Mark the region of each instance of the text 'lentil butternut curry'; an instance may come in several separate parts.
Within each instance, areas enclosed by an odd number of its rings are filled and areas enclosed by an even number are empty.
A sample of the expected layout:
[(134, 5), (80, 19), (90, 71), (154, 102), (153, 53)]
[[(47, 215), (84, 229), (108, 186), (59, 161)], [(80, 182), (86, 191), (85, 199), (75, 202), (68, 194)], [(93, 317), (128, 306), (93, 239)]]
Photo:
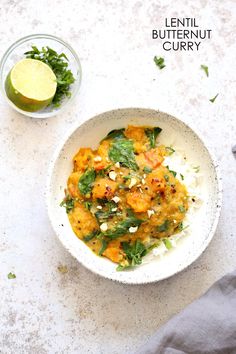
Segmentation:
[(173, 148), (157, 144), (157, 138), (163, 129), (156, 127), (143, 127), (129, 126), (125, 129), (113, 130), (100, 142), (98, 149), (94, 151), (90, 148), (81, 148), (73, 158), (74, 168), (68, 179), (65, 197), (61, 204), (65, 206), (72, 229), (79, 239), (83, 240), (86, 244), (95, 254), (105, 257), (118, 264), (117, 270), (122, 270), (142, 263), (142, 258), (163, 240), (168, 249), (168, 237), (181, 231), (183, 227), (183, 220), (188, 209), (187, 189), (176, 177), (176, 173), (163, 164), (164, 158), (174, 152)]

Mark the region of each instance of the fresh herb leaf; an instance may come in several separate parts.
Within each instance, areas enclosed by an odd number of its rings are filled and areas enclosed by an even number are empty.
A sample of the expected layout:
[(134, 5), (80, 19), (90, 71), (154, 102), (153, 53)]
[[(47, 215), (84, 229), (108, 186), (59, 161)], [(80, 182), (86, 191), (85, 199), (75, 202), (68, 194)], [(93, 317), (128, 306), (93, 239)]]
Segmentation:
[(169, 220), (166, 220), (162, 223), (164, 224), (159, 225), (157, 229), (158, 229), (158, 232), (164, 232), (168, 230), (169, 226)]
[(169, 166), (166, 166), (170, 173), (172, 173), (175, 178), (177, 174), (178, 173), (172, 170), (170, 170)]
[(130, 227), (140, 226), (143, 221), (143, 220), (137, 218), (133, 216), (132, 216), (120, 222), (113, 228), (102, 233), (101, 234), (102, 236), (107, 237), (111, 239), (115, 239), (126, 234), (128, 231)]
[(159, 68), (159, 69), (163, 69), (165, 66), (164, 62), (164, 58), (160, 57), (159, 58), (156, 56), (154, 56), (154, 59), (153, 59), (155, 63)]
[(95, 216), (100, 223), (102, 223), (108, 219), (113, 216), (118, 215), (121, 213), (117, 210), (113, 211), (114, 208), (118, 209), (116, 203), (112, 201), (108, 201), (108, 202), (104, 204), (104, 208), (105, 206), (106, 210), (99, 210), (95, 212)]
[(200, 166), (194, 166), (193, 168), (195, 172), (195, 173), (199, 173), (200, 171)]
[(121, 139), (114, 140), (114, 142), (112, 143), (108, 153), (109, 157), (114, 163), (119, 162), (123, 165), (133, 170), (138, 170), (138, 165), (136, 164), (134, 152), (133, 142), (130, 140), (121, 138)]
[(186, 225), (184, 228), (183, 223), (184, 222), (180, 222), (177, 227), (178, 231), (182, 231), (189, 227), (189, 225)]
[(176, 150), (169, 146), (167, 147), (165, 147), (165, 150), (169, 153), (167, 154), (172, 155), (175, 151)]
[(142, 262), (142, 257), (145, 256), (147, 251), (145, 246), (141, 241), (137, 239), (132, 245), (127, 242), (123, 242), (121, 243), (123, 250), (125, 253), (128, 259), (131, 266), (140, 265)]
[(95, 180), (96, 176), (96, 174), (94, 168), (90, 168), (92, 169), (87, 169), (82, 175), (79, 180), (78, 185), (79, 191), (80, 189), (81, 194), (85, 195), (90, 193), (92, 189), (92, 185)]
[(97, 171), (97, 176), (104, 177), (106, 176), (106, 174), (108, 171), (112, 166), (113, 165), (108, 165), (107, 167), (101, 170)]
[(85, 208), (89, 210), (90, 210), (92, 206), (92, 202), (90, 201), (85, 201), (84, 204)]
[(149, 128), (146, 128), (145, 131), (146, 136), (149, 138), (150, 147), (153, 148), (155, 148), (156, 144), (156, 140), (157, 136), (161, 133), (162, 129), (158, 127), (154, 127), (153, 129)]
[(201, 65), (201, 68), (205, 73), (208, 78), (209, 75), (208, 66), (204, 65)]
[(14, 273), (10, 272), (10, 274), (9, 272), (7, 276), (8, 278), (9, 279), (15, 279), (16, 277), (16, 275)]
[(147, 172), (147, 174), (152, 172), (152, 169), (150, 167), (146, 166), (143, 168), (143, 170), (146, 174)]
[(186, 211), (185, 207), (183, 205), (179, 205), (178, 208), (181, 213), (185, 213)]
[(59, 54), (54, 50), (47, 46), (39, 50), (36, 46), (32, 46), (32, 50), (24, 53), (26, 57), (32, 59), (39, 60), (50, 66), (56, 76), (57, 80), (57, 87), (55, 95), (52, 102), (56, 107), (60, 106), (61, 102), (64, 97), (71, 97), (70, 85), (74, 83), (75, 79), (72, 72), (68, 68), (68, 59), (64, 53)]
[(123, 127), (122, 129), (118, 129), (110, 131), (107, 135), (102, 141), (109, 139), (118, 139), (125, 138), (124, 133), (125, 129)]
[(164, 175), (164, 179), (166, 180), (167, 183), (169, 180), (169, 176), (168, 175)]
[(210, 102), (214, 103), (219, 94), (216, 94), (213, 98), (209, 99)]
[(101, 242), (102, 244), (98, 254), (101, 256), (102, 256), (103, 252), (106, 250), (108, 243), (106, 240), (102, 239)]
[(184, 180), (184, 176), (181, 174), (180, 173), (181, 180)]
[(172, 244), (168, 238), (164, 238), (166, 239), (163, 239), (163, 244), (164, 242), (165, 246), (168, 250), (172, 248)]
[(70, 213), (69, 212), (74, 209), (74, 199), (68, 194), (67, 194), (60, 204), (61, 207), (65, 207), (66, 211), (66, 213)]
[(68, 267), (65, 265), (60, 265), (62, 264), (58, 265), (58, 267), (57, 268), (60, 273), (64, 274), (68, 273)]
[(93, 231), (82, 239), (86, 242), (87, 242), (91, 240), (100, 233), (99, 232), (98, 230), (95, 230)]

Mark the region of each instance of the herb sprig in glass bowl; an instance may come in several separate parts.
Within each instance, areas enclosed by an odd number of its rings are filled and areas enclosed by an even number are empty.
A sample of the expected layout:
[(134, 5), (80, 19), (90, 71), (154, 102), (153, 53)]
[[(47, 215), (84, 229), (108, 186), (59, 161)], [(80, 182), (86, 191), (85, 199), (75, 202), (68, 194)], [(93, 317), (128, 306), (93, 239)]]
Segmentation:
[[(0, 88), (2, 96), (4, 97), (6, 101), (13, 109), (22, 114), (34, 118), (46, 118), (54, 116), (64, 110), (67, 106), (71, 105), (79, 90), (82, 77), (82, 71), (79, 58), (77, 54), (71, 46), (58, 37), (46, 34), (33, 34), (20, 39), (9, 47), (3, 56), (0, 62)], [(36, 111), (28, 111), (23, 109), (10, 100), (6, 92), (5, 85), (7, 76), (16, 63), (24, 59), (24, 60), (33, 59), (37, 59), (47, 63), (56, 76), (57, 88), (55, 96), (51, 102), (46, 108)]]

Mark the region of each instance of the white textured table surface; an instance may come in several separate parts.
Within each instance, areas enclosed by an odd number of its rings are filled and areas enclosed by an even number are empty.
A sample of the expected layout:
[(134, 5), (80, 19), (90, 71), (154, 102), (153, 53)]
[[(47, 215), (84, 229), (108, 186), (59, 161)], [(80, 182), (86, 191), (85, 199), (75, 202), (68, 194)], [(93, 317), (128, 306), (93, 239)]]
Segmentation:
[[(73, 46), (80, 56), (83, 70), (83, 78), (81, 90), (74, 105), (69, 111), (48, 120), (34, 120), (19, 115), (10, 109), (0, 97), (1, 129), (0, 163), (1, 201), (0, 282), (1, 286), (0, 307), (0, 353), (30, 353), (34, 354), (55, 353), (107, 353), (117, 354), (130, 353), (144, 341), (164, 322), (200, 295), (217, 279), (234, 268), (236, 255), (235, 209), (236, 191), (235, 177), (236, 161), (231, 153), (231, 146), (236, 143), (235, 92), (235, 42), (236, 4), (234, 0), (167, 1), (92, 1), (0, 0), (0, 34), (1, 38), (0, 55), (18, 38), (28, 34), (41, 32), (54, 34), (65, 39)], [(176, 115), (197, 129), (215, 152), (223, 173), (224, 193), (222, 214), (215, 237), (206, 251), (193, 265), (178, 275), (160, 283), (143, 286), (126, 286), (98, 277), (85, 269), (65, 251), (55, 236), (48, 219), (45, 204), (45, 186), (49, 160), (57, 145), (71, 127), (98, 113), (114, 108), (131, 106), (156, 108)], [(164, 26), (165, 16), (195, 16), (200, 26), (212, 29), (212, 39), (202, 44), (199, 52), (163, 52), (159, 41), (151, 41), (151, 29)], [(153, 64), (153, 55), (165, 55), (166, 67), (162, 72)], [(210, 73), (209, 79), (199, 68), (201, 64), (208, 64)], [(68, 265), (68, 274), (61, 274), (57, 269), (59, 264)], [(219, 96), (213, 105), (208, 100), (219, 92)], [(16, 279), (6, 279), (9, 272), (16, 273)]]

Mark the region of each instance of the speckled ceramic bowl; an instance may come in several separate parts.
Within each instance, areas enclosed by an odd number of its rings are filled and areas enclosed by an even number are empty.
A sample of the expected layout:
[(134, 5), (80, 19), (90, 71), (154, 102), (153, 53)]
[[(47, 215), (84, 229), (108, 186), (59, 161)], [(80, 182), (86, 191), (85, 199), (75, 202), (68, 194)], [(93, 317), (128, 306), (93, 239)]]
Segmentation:
[[(56, 234), (66, 249), (83, 265), (95, 273), (107, 278), (125, 283), (134, 284), (150, 283), (164, 279), (173, 275), (184, 269), (198, 258), (206, 248), (213, 236), (218, 222), (221, 205), (221, 183), (218, 173), (217, 165), (202, 141), (192, 129), (176, 118), (165, 113), (149, 109), (127, 108), (129, 109), (119, 109), (103, 113), (87, 121), (74, 130), (58, 149), (52, 162), (48, 184), (47, 200), (49, 216)], [(150, 261), (150, 263), (144, 264), (129, 271), (117, 272), (115, 264), (105, 258), (96, 256), (73, 232), (64, 209), (59, 206), (64, 196), (64, 189), (69, 175), (73, 167), (72, 158), (79, 148), (87, 146), (96, 148), (100, 140), (111, 130), (127, 126), (128, 124), (158, 126), (162, 128), (162, 139), (168, 145), (170, 136), (175, 136), (175, 146), (183, 150), (189, 161), (195, 165), (200, 165), (203, 176), (201, 187), (204, 203), (196, 212), (192, 221), (192, 231), (190, 235), (178, 242), (178, 246), (165, 254), (162, 258), (158, 257)]]

